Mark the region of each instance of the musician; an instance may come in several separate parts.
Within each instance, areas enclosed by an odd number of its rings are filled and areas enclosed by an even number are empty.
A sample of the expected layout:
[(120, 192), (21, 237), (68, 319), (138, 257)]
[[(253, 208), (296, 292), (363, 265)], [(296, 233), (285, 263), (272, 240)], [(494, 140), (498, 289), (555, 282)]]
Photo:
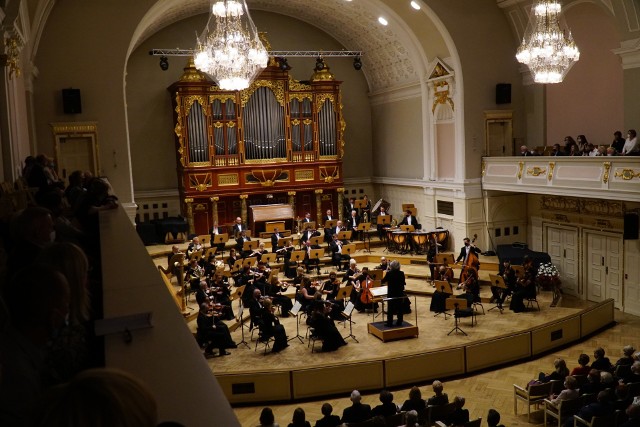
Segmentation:
[(464, 241), (464, 246), (461, 248), (460, 253), (456, 260), (456, 264), (462, 260), (462, 264), (466, 264), (467, 260), (471, 251), (477, 256), (482, 252), (476, 245), (471, 243), (471, 240), (466, 236), (463, 241)]
[(360, 217), (363, 222), (368, 222), (371, 218), (371, 203), (366, 194), (363, 196), (363, 200), (365, 203), (365, 207), (361, 208)]
[(322, 351), (324, 352), (334, 351), (347, 344), (340, 332), (339, 332), (330, 316), (331, 310), (331, 304), (319, 304), (310, 317), (310, 326), (314, 328), (314, 334), (323, 340)]
[(236, 254), (236, 250), (235, 248), (231, 248), (230, 251), (229, 256), (227, 260), (227, 264), (228, 264), (230, 270), (232, 270), (235, 263), (237, 259), (239, 259)]
[(360, 223), (360, 219), (356, 210), (355, 209), (351, 211), (350, 216), (348, 220), (346, 220), (346, 226), (348, 230), (351, 230), (355, 232), (357, 229), (358, 224)]
[(390, 300), (388, 305), (386, 326), (389, 327), (393, 326), (393, 315), (397, 316), (396, 326), (401, 326), (403, 323), (403, 318), (404, 306), (402, 297), (405, 295), (404, 291), (406, 283), (404, 273), (400, 269), (400, 264), (396, 259), (390, 263), (390, 270), (382, 280), (382, 284), (387, 284), (388, 288), (387, 296), (390, 298), (398, 298)]
[(302, 277), (302, 282), (296, 298), (302, 305), (302, 310), (308, 314), (310, 314), (312, 309), (313, 303), (317, 289), (312, 283), (310, 278), (306, 276)]
[(274, 232), (271, 236), (271, 239), (272, 253), (276, 253), (278, 249), (278, 240), (284, 237), (279, 233), (279, 232), (278, 228), (274, 228)]
[(301, 289), (302, 283), (305, 276), (305, 270), (303, 267), (299, 267), (295, 270), (296, 272), (296, 276), (293, 280), (293, 283), (298, 291)]
[(503, 289), (495, 286), (491, 286), (492, 296), (490, 303), (496, 302), (499, 308), (502, 308), (502, 305), (507, 296), (511, 295), (515, 291), (517, 282), (517, 276), (515, 270), (511, 266), (510, 260), (503, 260), (502, 270), (499, 274), (503, 279), (507, 288)]
[[(324, 241), (325, 243), (329, 243), (331, 241), (332, 229), (330, 228), (324, 228)], [(335, 219), (332, 214), (331, 208), (326, 211), (326, 214), (323, 219), (323, 224), (327, 225), (326, 224), (326, 222)]]
[(286, 331), (277, 318), (274, 313), (275, 309), (272, 304), (272, 301), (268, 298), (266, 298), (263, 303), (263, 307), (261, 315), (262, 323), (261, 329), (264, 340), (274, 336), (274, 343), (272, 348), (272, 352), (276, 353), (282, 350), (288, 346)]
[[(373, 280), (370, 275), (368, 267), (363, 267), (360, 275), (356, 278), (355, 283), (358, 283), (359, 285), (358, 299), (354, 305), (356, 309), (360, 312), (367, 310), (373, 310), (376, 314), (378, 311), (378, 302), (372, 302), (372, 296), (369, 291), (372, 288)], [(353, 290), (351, 295), (354, 295)]]
[(320, 233), (318, 232), (314, 229), (306, 225), (303, 233), (300, 239), (301, 244), (303, 244), (313, 237), (320, 236)]
[(378, 265), (375, 269), (379, 270), (388, 271), (390, 267), (386, 257), (382, 256), (380, 260), (380, 265)]
[[(446, 299), (450, 297), (453, 294), (445, 292), (444, 285), (443, 287), (437, 288), (432, 296), (430, 307), (430, 311), (438, 313), (442, 313), (446, 311)], [(438, 269), (435, 277), (433, 286), (436, 287), (435, 281), (445, 281), (450, 284), (453, 280), (453, 271), (450, 267), (446, 266), (446, 259), (445, 264), (441, 265)]]
[(466, 299), (468, 303), (467, 306), (471, 307), (474, 302), (480, 302), (480, 290), (477, 272), (474, 268), (468, 268), (467, 276), (464, 282), (463, 282), (458, 285), (458, 289), (463, 289), (465, 293), (459, 297)]
[(210, 241), (211, 247), (216, 247), (218, 252), (219, 251), (223, 251), (225, 247), (225, 243), (218, 243), (214, 245), (216, 235), (222, 234), (224, 233), (222, 233), (217, 221), (214, 221), (213, 225), (210, 230), (209, 235), (210, 233)]
[(273, 304), (281, 306), (281, 317), (288, 317), (291, 310), (293, 308), (293, 304), (290, 298), (282, 294), (288, 289), (289, 285), (285, 283), (281, 283), (275, 275), (272, 276), (269, 284), (266, 289), (266, 295), (270, 297), (273, 302)]
[(330, 272), (328, 280), (324, 282), (322, 293), (326, 296), (326, 300), (331, 301), (336, 301), (337, 296), (340, 288), (340, 281), (337, 277), (337, 272)]
[(199, 306), (203, 304), (208, 304), (214, 300), (214, 298), (211, 294), (208, 286), (206, 282), (203, 281), (199, 283), (199, 288), (196, 292), (196, 301)]
[(201, 244), (198, 236), (195, 236), (190, 243), (187, 248), (187, 257), (189, 257), (190, 258), (193, 253), (197, 251), (204, 251), (204, 246)]
[(427, 260), (429, 266), (432, 284), (435, 279), (435, 259), (438, 252), (438, 244), (434, 234), (430, 234), (428, 239)]
[(218, 267), (217, 261), (214, 255), (213, 254), (208, 257), (207, 261), (204, 266), (204, 274), (207, 279), (210, 280), (213, 275), (216, 271)]
[(200, 287), (200, 282), (204, 280), (206, 284), (204, 269), (197, 263), (196, 259), (191, 259), (186, 270), (184, 280), (189, 283), (192, 292), (196, 292)]
[(404, 225), (410, 225), (414, 226), (415, 230), (420, 228), (416, 217), (412, 215), (412, 213), (410, 209), (409, 209), (405, 212), (405, 216), (403, 219), (400, 223), (399, 226)]
[(524, 299), (536, 297), (536, 289), (535, 285), (536, 273), (535, 269), (533, 265), (533, 260), (526, 255), (523, 260), (524, 274), (523, 278), (517, 280), (515, 291), (513, 293), (510, 305), (510, 309), (517, 313), (525, 311)]
[(256, 289), (254, 285), (254, 275), (249, 266), (244, 266), (240, 272), (234, 277), (236, 287), (245, 286), (244, 294), (243, 292), (242, 297), (242, 302), (244, 307), (248, 307), (250, 303), (254, 290)]
[[(377, 224), (378, 237), (382, 240), (384, 237), (385, 229), (389, 227), (389, 225)], [(386, 208), (384, 206), (380, 206), (378, 216), (382, 216), (383, 217), (388, 216), (390, 215), (386, 212)]]
[[(251, 293), (251, 297), (248, 302), (249, 311), (251, 320), (251, 328), (256, 327), (260, 327), (263, 323), (262, 317), (263, 311), (263, 301), (261, 291), (258, 289), (253, 289)], [(245, 289), (245, 294), (247, 293)]]
[(230, 297), (231, 295), (229, 282), (227, 277), (223, 275), (221, 271), (217, 271), (212, 275), (210, 291), (214, 297), (216, 302), (220, 304), (225, 308), (223, 311), (222, 320), (234, 320), (234, 315)]
[(304, 217), (302, 221), (303, 223), (307, 223), (312, 222), (311, 218), (311, 214), (307, 212)]
[(176, 245), (172, 245), (172, 250), (167, 257), (167, 270), (171, 272), (172, 274), (176, 275), (179, 271), (179, 266), (171, 265), (171, 261), (174, 255), (181, 254), (183, 254), (182, 253)]
[(236, 238), (239, 236), (242, 231), (246, 231), (247, 228), (246, 225), (242, 224), (242, 219), (239, 217), (237, 217), (233, 226), (232, 229), (233, 236)]
[(262, 255), (268, 252), (265, 247), (265, 243), (261, 242), (256, 250), (255, 250), (248, 256), (251, 257), (257, 257), (257, 261), (260, 261), (262, 257)]
[(263, 295), (267, 295), (266, 288), (268, 287), (267, 280), (270, 273), (270, 269), (267, 269), (266, 264), (262, 262), (258, 262), (256, 269), (252, 271), (253, 275), (253, 284), (256, 288), (260, 290)]
[(316, 249), (321, 249), (320, 245), (313, 245), (307, 240), (304, 244), (305, 256), (303, 262), (306, 268), (306, 272), (309, 273), (313, 264), (316, 267), (318, 275), (320, 274), (320, 267), (318, 258), (311, 258), (311, 250)]
[(438, 268), (438, 272), (436, 276), (436, 280), (446, 281), (450, 283), (453, 281), (454, 276), (452, 268), (448, 266), (448, 264), (445, 259), (442, 265)]
[(246, 251), (243, 250), (244, 244), (244, 242), (251, 241), (251, 238), (246, 235), (246, 231), (242, 230), (239, 234), (236, 240), (236, 251), (240, 254), (241, 258), (245, 258), (249, 256), (252, 252), (248, 250)]
[(213, 348), (218, 348), (218, 356), (222, 356), (231, 354), (225, 350), (238, 347), (232, 339), (227, 326), (215, 314), (206, 303), (201, 304), (197, 319), (197, 325), (198, 327), (197, 334), (200, 340), (207, 343), (205, 350), (205, 356), (213, 356)]
[(341, 271), (342, 267), (342, 262), (347, 262), (351, 259), (349, 254), (344, 255), (341, 253), (344, 242), (337, 239), (337, 235), (333, 234), (332, 237), (332, 241), (330, 244), (330, 248), (332, 252), (332, 265), (337, 267), (337, 271)]
[(350, 198), (348, 203), (347, 203), (345, 207), (347, 215), (348, 216), (350, 215), (351, 211), (356, 210), (356, 213), (358, 210), (355, 205), (355, 200), (357, 200), (353, 197), (351, 198)]

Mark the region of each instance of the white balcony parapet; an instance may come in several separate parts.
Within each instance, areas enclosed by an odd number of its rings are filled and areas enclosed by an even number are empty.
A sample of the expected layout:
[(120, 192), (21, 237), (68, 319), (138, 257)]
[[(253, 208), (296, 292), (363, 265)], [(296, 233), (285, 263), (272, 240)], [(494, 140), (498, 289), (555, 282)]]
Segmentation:
[(530, 157), (482, 157), (482, 190), (492, 190), (585, 197), (640, 202), (640, 157), (615, 156), (611, 157), (567, 157), (534, 156)]

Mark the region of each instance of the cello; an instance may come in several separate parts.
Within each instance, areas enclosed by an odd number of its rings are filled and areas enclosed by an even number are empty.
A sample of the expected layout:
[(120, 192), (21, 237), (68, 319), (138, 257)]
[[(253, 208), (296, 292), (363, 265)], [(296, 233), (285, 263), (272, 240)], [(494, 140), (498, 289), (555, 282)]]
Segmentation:
[(366, 275), (362, 281), (360, 286), (361, 288), (360, 299), (363, 304), (368, 305), (373, 302), (373, 296), (370, 291), (373, 285), (373, 281), (369, 275)]
[(469, 275), (468, 270), (473, 269), (477, 275), (479, 268), (480, 264), (479, 259), (475, 251), (475, 246), (474, 244), (477, 239), (477, 234), (474, 234), (471, 244), (468, 256), (464, 262), (459, 280), (459, 286), (467, 281)]

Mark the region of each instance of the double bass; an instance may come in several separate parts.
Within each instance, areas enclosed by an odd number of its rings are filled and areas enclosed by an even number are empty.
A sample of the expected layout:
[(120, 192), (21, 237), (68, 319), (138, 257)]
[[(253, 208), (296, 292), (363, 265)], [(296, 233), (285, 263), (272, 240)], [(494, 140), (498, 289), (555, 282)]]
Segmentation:
[(473, 269), (476, 274), (476, 278), (479, 268), (480, 264), (479, 259), (474, 250), (475, 246), (473, 245), (477, 239), (477, 234), (474, 234), (473, 238), (471, 241), (472, 248), (471, 248), (462, 268), (462, 269), (459, 281), (459, 285), (466, 282), (469, 277), (469, 269)]

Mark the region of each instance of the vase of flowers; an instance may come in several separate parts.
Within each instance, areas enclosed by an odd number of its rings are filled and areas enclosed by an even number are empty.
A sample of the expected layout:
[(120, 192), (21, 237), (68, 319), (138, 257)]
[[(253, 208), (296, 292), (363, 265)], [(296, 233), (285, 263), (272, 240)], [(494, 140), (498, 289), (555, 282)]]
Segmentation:
[(552, 307), (556, 305), (561, 295), (561, 283), (560, 274), (556, 266), (551, 263), (541, 263), (537, 272), (537, 282), (541, 289), (546, 290), (551, 290), (553, 293), (553, 301), (551, 305)]

